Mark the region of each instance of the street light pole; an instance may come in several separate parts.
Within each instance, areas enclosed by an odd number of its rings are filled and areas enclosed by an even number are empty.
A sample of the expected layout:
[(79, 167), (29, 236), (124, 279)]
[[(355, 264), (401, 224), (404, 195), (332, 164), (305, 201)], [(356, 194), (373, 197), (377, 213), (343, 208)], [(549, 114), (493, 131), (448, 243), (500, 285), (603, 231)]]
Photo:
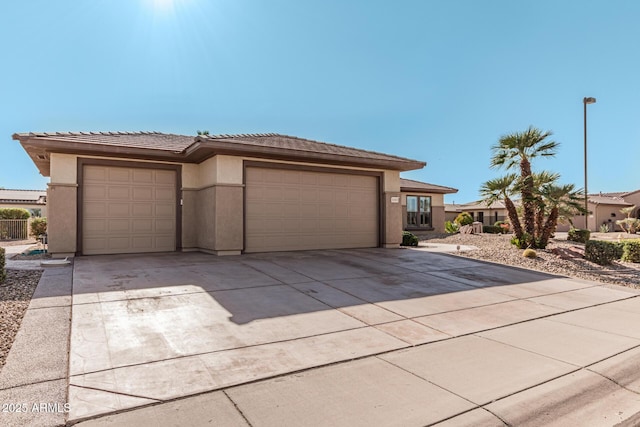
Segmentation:
[(587, 104), (592, 104), (596, 103), (596, 99), (592, 97), (583, 97), (584, 115), (584, 186), (585, 196), (584, 200), (585, 216), (585, 229), (588, 229), (588, 219), (589, 215), (588, 206), (587, 173)]

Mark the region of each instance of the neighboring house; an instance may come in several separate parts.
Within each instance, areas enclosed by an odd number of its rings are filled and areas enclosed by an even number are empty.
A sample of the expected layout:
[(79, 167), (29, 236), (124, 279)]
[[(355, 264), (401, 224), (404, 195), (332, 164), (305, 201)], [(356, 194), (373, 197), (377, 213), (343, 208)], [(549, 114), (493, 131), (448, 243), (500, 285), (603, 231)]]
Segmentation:
[(403, 221), (400, 172), (421, 169), (425, 162), (395, 156), (276, 134), (182, 136), (149, 132), (130, 133), (106, 132), (102, 133), (26, 133), (13, 135), (28, 153), (42, 175), (50, 177), (47, 201), (48, 211), (49, 250), (54, 256), (198, 250), (221, 255), (271, 251), (376, 247), (397, 247), (401, 240)]
[[(624, 219), (628, 216), (620, 212), (621, 209), (635, 205), (640, 208), (640, 190), (636, 190), (631, 192), (621, 192), (590, 194), (588, 198), (588, 207), (589, 211), (588, 222), (588, 228), (592, 231), (599, 231), (602, 224), (606, 224), (610, 231), (622, 231), (621, 227), (616, 225), (616, 221)], [(585, 228), (585, 215), (577, 215), (572, 218), (573, 225), (578, 228)], [(567, 231), (570, 227), (570, 223), (558, 224), (558, 231)], [(640, 218), (640, 209), (635, 209), (631, 216), (636, 218)]]
[(402, 205), (403, 221), (403, 226), (405, 230), (416, 233), (427, 231), (442, 233), (444, 232), (445, 213), (444, 194), (448, 194), (457, 193), (457, 189), (408, 179), (400, 178), (401, 201)]
[(482, 201), (477, 201), (464, 204), (449, 204), (445, 205), (445, 221), (453, 221), (461, 212), (468, 212), (474, 220), (480, 222), (484, 225), (493, 225), (498, 221), (503, 221), (508, 220), (508, 213), (503, 201), (496, 201), (488, 205)]
[(22, 208), (28, 210), (32, 217), (46, 217), (46, 212), (47, 192), (43, 190), (22, 190), (0, 189), (0, 208)]

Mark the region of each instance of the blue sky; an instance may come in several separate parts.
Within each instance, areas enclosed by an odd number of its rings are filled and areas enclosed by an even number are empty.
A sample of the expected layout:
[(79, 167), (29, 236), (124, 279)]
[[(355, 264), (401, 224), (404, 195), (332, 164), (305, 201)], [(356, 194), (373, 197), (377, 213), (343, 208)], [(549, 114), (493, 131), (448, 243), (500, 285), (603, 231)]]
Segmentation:
[(583, 187), (583, 96), (597, 97), (597, 104), (589, 106), (589, 191), (619, 191), (639, 189), (638, 161), (640, 157), (640, 53), (640, 1), (509, 1), (245, 0), (10, 0), (0, 5), (0, 186), (8, 188), (45, 188), (48, 179), (40, 176), (30, 159), (11, 135), (16, 132), (43, 131), (157, 131), (192, 135), (202, 128), (214, 133), (276, 132), (399, 155), (426, 161), (427, 167), (404, 176), (460, 189), (445, 200), (458, 203), (476, 200), (480, 184), (502, 172), (489, 169), (490, 148), (502, 134), (526, 129), (530, 124), (552, 132), (561, 145), (557, 158), (534, 163), (534, 167), (561, 172), (562, 180)]

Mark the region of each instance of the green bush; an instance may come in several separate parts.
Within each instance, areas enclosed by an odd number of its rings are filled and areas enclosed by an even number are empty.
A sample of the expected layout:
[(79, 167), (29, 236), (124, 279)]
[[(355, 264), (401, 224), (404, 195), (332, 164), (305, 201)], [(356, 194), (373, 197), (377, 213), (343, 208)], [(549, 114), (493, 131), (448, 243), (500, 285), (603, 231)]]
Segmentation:
[(19, 208), (0, 208), (0, 219), (27, 219), (31, 216), (28, 210)]
[(450, 221), (446, 221), (445, 224), (445, 231), (450, 234), (454, 234), (458, 232), (459, 230), (459, 225)]
[(483, 233), (495, 234), (499, 234), (503, 233), (503, 231), (502, 227), (498, 226), (483, 226)]
[(621, 257), (620, 257), (622, 261), (627, 262), (640, 263), (640, 240), (631, 240), (623, 243), (624, 247), (623, 246), (623, 251)]
[(532, 236), (527, 233), (523, 233), (522, 237), (519, 239), (515, 236), (514, 235), (510, 241), (511, 244), (521, 249), (526, 249), (530, 247), (532, 242)]
[(505, 221), (496, 221), (493, 226), (497, 226), (501, 228), (501, 232), (504, 234), (508, 233), (510, 230), (510, 226), (509, 222)]
[(525, 249), (522, 255), (523, 257), (532, 259), (537, 258), (537, 254), (535, 250), (531, 249)]
[(474, 221), (472, 216), (467, 212), (462, 212), (455, 218), (454, 222), (460, 226), (469, 225), (473, 223)]
[(590, 230), (586, 229), (581, 229), (571, 228), (568, 233), (568, 237), (567, 240), (582, 243), (586, 243), (590, 238)]
[(623, 250), (625, 243), (612, 242), (608, 241), (588, 240), (585, 245), (585, 259), (601, 265), (608, 265), (614, 260), (620, 259), (623, 254)]
[(413, 234), (409, 232), (405, 231), (404, 231), (402, 235), (402, 241), (401, 246), (418, 246), (418, 237)]
[(6, 278), (5, 257), (5, 250), (4, 248), (0, 248), (0, 284), (2, 284), (5, 282)]
[(37, 238), (37, 237), (46, 233), (47, 231), (47, 222), (46, 218), (34, 218), (31, 222), (30, 226), (32, 235)]

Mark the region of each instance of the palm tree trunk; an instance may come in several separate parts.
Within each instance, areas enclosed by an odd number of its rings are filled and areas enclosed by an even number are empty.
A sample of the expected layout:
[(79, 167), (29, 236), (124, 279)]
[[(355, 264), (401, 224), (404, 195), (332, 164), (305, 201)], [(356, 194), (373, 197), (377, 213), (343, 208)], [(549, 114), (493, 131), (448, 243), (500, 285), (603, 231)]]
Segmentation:
[(522, 238), (523, 234), (523, 230), (519, 220), (516, 207), (512, 201), (509, 197), (505, 197), (504, 200), (510, 222), (512, 227), (515, 234), (518, 239)]
[(540, 198), (538, 198), (535, 205), (536, 209), (535, 216), (535, 229), (534, 242), (539, 240), (542, 236), (544, 224), (544, 212), (545, 208), (544, 204)]
[(530, 162), (525, 157), (520, 162), (522, 185), (521, 194), (523, 206), (523, 215), (525, 232), (533, 237), (535, 234), (535, 206), (533, 192), (534, 185)]
[(559, 215), (559, 211), (558, 207), (553, 207), (546, 221), (543, 229), (542, 234), (538, 242), (539, 248), (546, 248), (546, 247), (551, 236), (556, 230)]

